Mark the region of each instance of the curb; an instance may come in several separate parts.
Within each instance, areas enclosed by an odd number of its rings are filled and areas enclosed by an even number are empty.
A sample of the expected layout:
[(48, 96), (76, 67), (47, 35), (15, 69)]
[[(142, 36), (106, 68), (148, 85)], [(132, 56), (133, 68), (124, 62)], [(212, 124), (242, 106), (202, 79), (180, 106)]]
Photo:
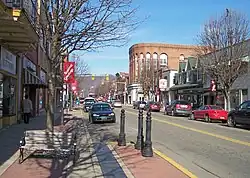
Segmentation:
[(117, 161), (119, 165), (127, 177), (128, 178), (135, 178), (131, 171), (129, 169), (123, 161), (118, 154), (114, 149), (114, 146), (112, 146), (112, 142), (111, 144), (107, 144), (107, 145), (109, 149), (110, 150)]
[(186, 175), (190, 178), (199, 178), (187, 169), (185, 168), (181, 165), (169, 157), (167, 156), (163, 153), (153, 148), (153, 152), (161, 158), (168, 162), (169, 163), (177, 169)]

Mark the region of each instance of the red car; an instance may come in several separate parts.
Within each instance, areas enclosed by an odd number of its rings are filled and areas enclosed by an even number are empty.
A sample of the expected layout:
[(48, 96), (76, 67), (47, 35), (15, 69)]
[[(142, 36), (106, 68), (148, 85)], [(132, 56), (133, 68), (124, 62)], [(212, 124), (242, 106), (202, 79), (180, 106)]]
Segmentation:
[(192, 111), (192, 113), (190, 117), (190, 119), (194, 120), (197, 119), (203, 119), (207, 122), (211, 122), (213, 120), (219, 120), (223, 122), (224, 123), (228, 122), (227, 121), (228, 112), (223, 109), (222, 107), (214, 105), (206, 105), (202, 106), (196, 110)]
[(150, 109), (151, 111), (155, 111), (160, 112), (161, 107), (160, 104), (161, 103), (149, 101), (146, 105), (144, 109), (146, 110)]

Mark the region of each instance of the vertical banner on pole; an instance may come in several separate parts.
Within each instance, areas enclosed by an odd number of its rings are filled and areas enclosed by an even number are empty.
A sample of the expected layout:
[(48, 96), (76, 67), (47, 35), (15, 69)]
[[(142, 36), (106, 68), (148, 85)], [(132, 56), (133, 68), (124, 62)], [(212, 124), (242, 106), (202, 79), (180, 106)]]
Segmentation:
[(64, 83), (68, 83), (69, 84), (74, 83), (75, 79), (75, 62), (64, 62), (63, 70), (64, 74)]

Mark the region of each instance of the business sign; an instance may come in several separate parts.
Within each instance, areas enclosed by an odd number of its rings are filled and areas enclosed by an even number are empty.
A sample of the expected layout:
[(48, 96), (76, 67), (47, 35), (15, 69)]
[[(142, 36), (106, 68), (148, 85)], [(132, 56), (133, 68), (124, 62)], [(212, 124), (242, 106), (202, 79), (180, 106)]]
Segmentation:
[(35, 75), (36, 75), (37, 68), (35, 64), (27, 58), (25, 56), (23, 59), (23, 68), (27, 69), (28, 70)]
[(0, 65), (0, 69), (4, 70), (12, 74), (16, 75), (16, 56), (12, 54), (12, 53), (5, 49), (6, 48), (1, 47)]
[(42, 70), (40, 70), (40, 80), (44, 83), (46, 83), (46, 73)]
[(161, 91), (165, 91), (167, 88), (167, 80), (165, 79), (160, 79), (159, 82), (159, 88)]
[(74, 83), (75, 81), (75, 62), (64, 62), (63, 70), (64, 72), (64, 82), (67, 83)]

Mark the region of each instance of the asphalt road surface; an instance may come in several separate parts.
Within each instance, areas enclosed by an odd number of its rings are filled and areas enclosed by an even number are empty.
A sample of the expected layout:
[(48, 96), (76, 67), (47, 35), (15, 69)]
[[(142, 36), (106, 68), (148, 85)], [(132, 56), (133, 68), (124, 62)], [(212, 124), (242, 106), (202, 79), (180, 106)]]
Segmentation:
[[(153, 147), (170, 157), (193, 173), (198, 177), (203, 178), (211, 178), (215, 177), (224, 178), (250, 178), (250, 131), (243, 128), (230, 128), (225, 125), (218, 123), (207, 123), (200, 121), (195, 121), (182, 117), (178, 117), (166, 116), (161, 113), (152, 113), (152, 135)], [(130, 107), (125, 107), (126, 113), (126, 127), (127, 141), (136, 141), (137, 129), (137, 118), (138, 111), (133, 109)], [(119, 125), (120, 109), (116, 108), (115, 111), (117, 118), (117, 124), (106, 126), (114, 132), (118, 132)], [(144, 124), (145, 122), (145, 114), (144, 116)]]

